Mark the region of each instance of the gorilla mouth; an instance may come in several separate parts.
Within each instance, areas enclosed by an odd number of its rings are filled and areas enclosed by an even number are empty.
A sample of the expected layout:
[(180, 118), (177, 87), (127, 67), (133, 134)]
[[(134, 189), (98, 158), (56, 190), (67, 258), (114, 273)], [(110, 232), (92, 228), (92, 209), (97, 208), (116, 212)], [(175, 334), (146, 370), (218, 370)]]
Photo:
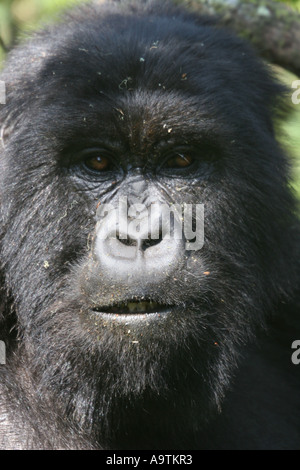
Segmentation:
[(168, 314), (172, 310), (172, 306), (158, 303), (150, 300), (145, 300), (141, 301), (131, 300), (133, 301), (123, 302), (107, 307), (98, 307), (92, 310), (96, 313), (104, 315), (109, 316), (113, 315), (114, 317), (123, 316), (140, 316), (138, 315), (147, 316), (159, 316)]

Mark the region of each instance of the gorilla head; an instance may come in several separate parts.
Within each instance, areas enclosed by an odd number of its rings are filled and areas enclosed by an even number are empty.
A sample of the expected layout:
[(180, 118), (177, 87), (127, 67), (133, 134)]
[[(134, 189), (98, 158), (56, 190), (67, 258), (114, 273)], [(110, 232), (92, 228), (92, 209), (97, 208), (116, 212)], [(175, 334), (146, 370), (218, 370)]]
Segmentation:
[(123, 1), (100, 5), (94, 4), (72, 11), (63, 22), (39, 33), (12, 52), (1, 78), (7, 85), (7, 103), (1, 110), (2, 141), (0, 190), (1, 200), (2, 337), (8, 348), (7, 367), (1, 368), (2, 406), (11, 438), (5, 446), (23, 448), (201, 448), (205, 431), (221, 410), (222, 401), (245, 346), (267, 323), (281, 301), (293, 296), (298, 280), (295, 265), (298, 231), (294, 213), (294, 202), (288, 188), (287, 161), (275, 140), (271, 117), (283, 91), (246, 44), (208, 21), (163, 3)]

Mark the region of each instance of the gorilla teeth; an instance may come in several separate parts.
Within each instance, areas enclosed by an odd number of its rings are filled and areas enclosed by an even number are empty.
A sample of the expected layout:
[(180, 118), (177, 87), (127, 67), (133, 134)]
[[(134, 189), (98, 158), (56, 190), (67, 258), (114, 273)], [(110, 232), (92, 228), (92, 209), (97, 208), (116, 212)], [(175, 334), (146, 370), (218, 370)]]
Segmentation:
[(111, 314), (127, 315), (130, 314), (145, 314), (162, 313), (170, 309), (170, 307), (151, 301), (130, 301), (107, 307), (100, 307), (96, 309), (97, 312)]
[(142, 302), (130, 302), (126, 304), (127, 310), (128, 308), (129, 313), (145, 313), (150, 312), (152, 313), (160, 310), (161, 306), (158, 304), (154, 302), (148, 301), (150, 302), (144, 301), (140, 301)]

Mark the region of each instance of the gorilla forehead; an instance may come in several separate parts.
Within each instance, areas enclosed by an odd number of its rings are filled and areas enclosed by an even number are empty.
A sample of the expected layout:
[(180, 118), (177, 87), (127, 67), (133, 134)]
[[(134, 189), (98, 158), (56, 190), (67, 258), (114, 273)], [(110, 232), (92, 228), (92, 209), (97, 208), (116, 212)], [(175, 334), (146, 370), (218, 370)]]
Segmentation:
[[(103, 116), (110, 112), (115, 114), (114, 120), (118, 123), (117, 129), (129, 123), (125, 115), (130, 116), (130, 125), (141, 126), (140, 134), (144, 135), (147, 112), (151, 122), (151, 132), (162, 132), (154, 126), (156, 121), (167, 125), (162, 134), (172, 128), (173, 133), (180, 124), (181, 133), (185, 132), (185, 120), (189, 120), (189, 130), (198, 132), (212, 119), (219, 123), (220, 131), (229, 121), (232, 128), (243, 133), (246, 128), (258, 123), (254, 132), (263, 134), (266, 128), (273, 129), (267, 107), (274, 102), (281, 90), (270, 78), (247, 45), (223, 30), (211, 27), (205, 19), (196, 19), (180, 11), (170, 19), (170, 14), (157, 16), (147, 6), (140, 4), (133, 15), (118, 9), (115, 5), (99, 8), (78, 9), (79, 13), (71, 15), (66, 22), (36, 35), (34, 45), (29, 42), (12, 54), (11, 67), (4, 78), (14, 91), (14, 102), (20, 101), (19, 110), (31, 110), (30, 121), (34, 113), (40, 121), (43, 107), (47, 108), (47, 121), (54, 125), (58, 105), (64, 110), (59, 115), (71, 112), (76, 133), (76, 121), (82, 125), (87, 122), (105, 127)], [(21, 60), (24, 53), (28, 58), (27, 65)], [(20, 83), (12, 83), (12, 78), (17, 76)], [(37, 84), (32, 94), (32, 83)], [(63, 119), (59, 124), (64, 127)], [(36, 113), (31, 112), (36, 106)]]
[[(53, 31), (43, 33), (33, 49), (29, 53), (32, 57), (30, 69), (35, 61), (39, 64), (39, 81), (57, 93), (58, 87), (71, 88), (72, 92), (85, 97), (97, 94), (126, 94), (132, 90), (143, 89), (154, 91), (180, 91), (201, 100), (203, 95), (207, 101), (211, 95), (222, 95), (222, 101), (229, 101), (232, 107), (232, 96), (228, 96), (228, 89), (232, 89), (237, 96), (239, 90), (246, 86), (248, 94), (253, 88), (253, 95), (257, 95), (256, 79), (265, 79), (270, 83), (266, 76), (261, 76), (256, 60), (248, 47), (237, 39), (232, 37), (226, 32), (213, 28), (203, 20), (198, 22), (186, 21), (184, 15), (173, 18), (155, 17), (148, 15), (135, 16), (112, 13), (108, 16), (101, 10), (101, 14), (95, 9), (93, 19), (88, 14), (84, 22), (77, 23), (76, 17), (70, 19), (69, 24), (55, 27), (56, 40), (49, 44), (48, 38)], [(248, 70), (252, 78), (248, 81), (244, 70)]]

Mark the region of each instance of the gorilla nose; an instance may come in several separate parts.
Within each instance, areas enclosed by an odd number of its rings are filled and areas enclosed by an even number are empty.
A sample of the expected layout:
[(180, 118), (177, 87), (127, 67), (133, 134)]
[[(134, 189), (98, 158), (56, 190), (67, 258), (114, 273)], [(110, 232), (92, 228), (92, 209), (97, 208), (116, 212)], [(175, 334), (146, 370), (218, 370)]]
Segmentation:
[(170, 223), (161, 217), (163, 213), (159, 212), (154, 217), (151, 222), (146, 216), (129, 221), (124, 219), (115, 223), (115, 220), (111, 220), (111, 224), (98, 222), (98, 224), (93, 253), (95, 259), (99, 265), (102, 277), (112, 278), (115, 282), (117, 276), (119, 281), (145, 282), (147, 285), (160, 282), (173, 272), (183, 258), (184, 247), (182, 238), (179, 232), (174, 230), (174, 224)]
[[(166, 248), (166, 239), (163, 239), (161, 232), (158, 239), (152, 239), (150, 234), (145, 238), (133, 235), (123, 235), (119, 232), (111, 235), (106, 239), (106, 244), (102, 245), (103, 250), (100, 256), (102, 257), (105, 252), (110, 258), (118, 260), (137, 260), (142, 257), (146, 259), (152, 256), (158, 256), (161, 251)], [(149, 249), (159, 244), (161, 245), (154, 250)]]

